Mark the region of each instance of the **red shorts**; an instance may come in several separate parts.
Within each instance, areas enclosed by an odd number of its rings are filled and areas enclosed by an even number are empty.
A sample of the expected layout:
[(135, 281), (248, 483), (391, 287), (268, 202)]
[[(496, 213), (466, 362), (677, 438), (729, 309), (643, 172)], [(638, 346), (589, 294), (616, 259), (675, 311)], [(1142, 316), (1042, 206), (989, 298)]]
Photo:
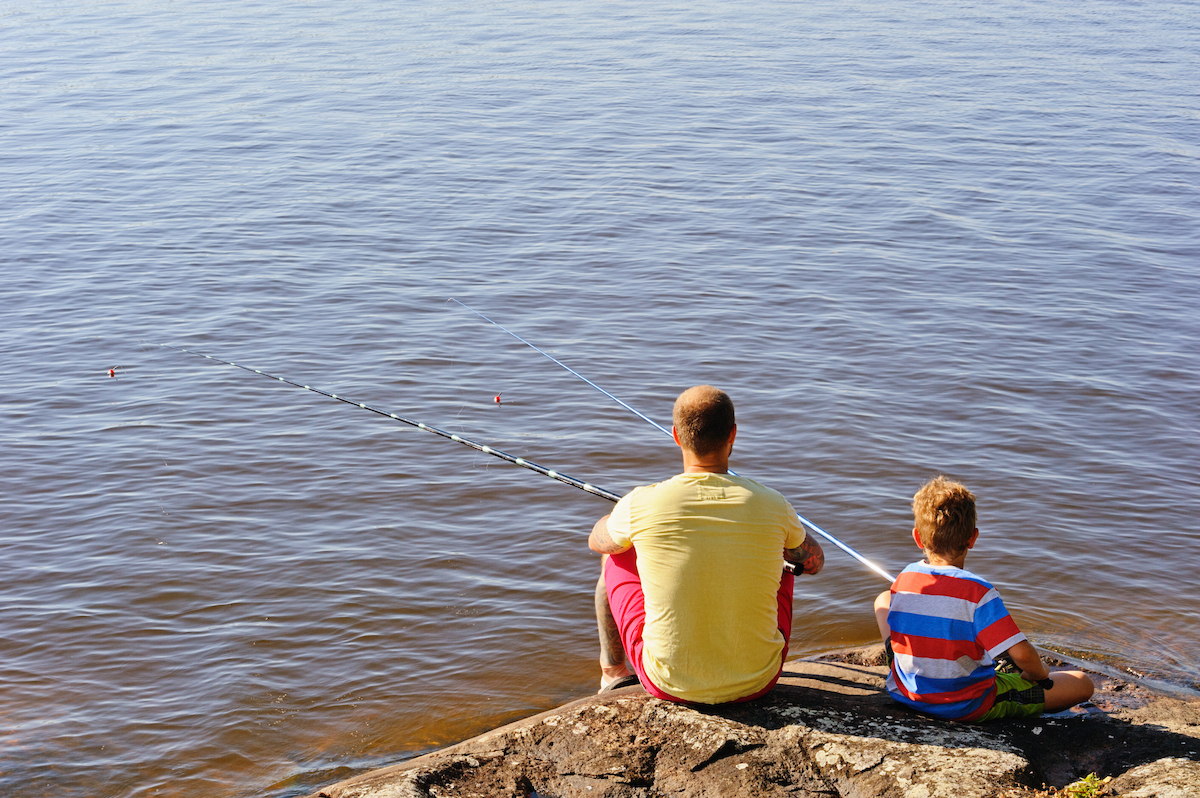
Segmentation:
[[(654, 685), (644, 672), (642, 664), (643, 641), (642, 637), (645, 620), (644, 596), (638, 571), (636, 551), (632, 547), (624, 552), (608, 556), (603, 567), (603, 574), (610, 607), (619, 630), (628, 662), (634, 669), (645, 690), (656, 698), (681, 703), (692, 703), (671, 695)], [(739, 702), (752, 700), (770, 691), (778, 680), (788, 653), (792, 618), (794, 575), (785, 571), (782, 576), (777, 598), (777, 622), (784, 641), (779, 670), (766, 687), (756, 693), (733, 700)]]

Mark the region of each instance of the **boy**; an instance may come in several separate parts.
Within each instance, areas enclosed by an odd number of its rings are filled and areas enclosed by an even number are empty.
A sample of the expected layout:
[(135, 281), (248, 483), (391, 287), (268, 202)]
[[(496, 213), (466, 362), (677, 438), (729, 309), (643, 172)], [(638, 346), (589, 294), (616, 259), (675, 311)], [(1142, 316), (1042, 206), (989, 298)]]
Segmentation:
[[(925, 484), (914, 496), (914, 542), (925, 551), (926, 560), (909, 565), (875, 603), (875, 613), (891, 667), (886, 686), (895, 701), (935, 717), (965, 722), (981, 722), (1010, 717), (1030, 717), (1046, 712), (1058, 712), (1090, 699), (1094, 687), (1089, 677), (1081, 671), (1050, 672), (1005, 609), (997, 591), (986, 581), (964, 569), (966, 554), (977, 541), (975, 498), (964, 486), (940, 476)], [(1021, 673), (996, 673), (995, 660), (1007, 654)]]

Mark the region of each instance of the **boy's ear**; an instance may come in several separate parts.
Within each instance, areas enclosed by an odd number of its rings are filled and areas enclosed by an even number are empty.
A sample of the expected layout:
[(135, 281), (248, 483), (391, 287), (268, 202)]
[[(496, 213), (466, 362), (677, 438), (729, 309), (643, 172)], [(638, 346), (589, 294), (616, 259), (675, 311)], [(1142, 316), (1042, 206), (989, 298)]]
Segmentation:
[(972, 533), (967, 545), (967, 549), (973, 549), (978, 537), (979, 533), (978, 528), (975, 528)]
[(921, 541), (920, 536), (918, 529), (915, 526), (912, 531), (912, 536), (914, 541), (918, 548), (924, 550), (924, 546)]

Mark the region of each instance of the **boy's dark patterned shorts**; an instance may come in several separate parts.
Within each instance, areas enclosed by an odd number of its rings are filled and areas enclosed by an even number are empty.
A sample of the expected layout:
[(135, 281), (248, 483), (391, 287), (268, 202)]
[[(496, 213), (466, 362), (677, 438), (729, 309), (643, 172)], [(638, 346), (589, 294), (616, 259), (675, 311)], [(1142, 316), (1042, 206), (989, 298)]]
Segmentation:
[(981, 722), (1003, 718), (1017, 718), (1038, 716), (1043, 713), (1045, 705), (1045, 690), (1037, 683), (1026, 680), (1017, 674), (996, 673), (996, 682), (997, 696), (991, 709), (975, 722)]

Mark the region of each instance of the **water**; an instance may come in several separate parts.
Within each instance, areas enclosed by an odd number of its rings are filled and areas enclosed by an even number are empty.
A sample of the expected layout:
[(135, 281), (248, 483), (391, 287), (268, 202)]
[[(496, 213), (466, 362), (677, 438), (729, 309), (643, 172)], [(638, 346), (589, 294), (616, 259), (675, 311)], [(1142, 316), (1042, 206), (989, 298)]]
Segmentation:
[[(677, 391), (701, 381), (727, 388), (739, 407), (736, 468), (784, 491), (801, 513), (893, 571), (913, 559), (908, 501), (923, 479), (945, 471), (979, 494), (981, 537), (970, 567), (994, 580), (1034, 641), (1184, 686), (1200, 685), (1198, 576), (1200, 328), (1200, 29), (1191, 3), (558, 3), (322, 4), (188, 1), (90, 4), (0, 3), (0, 233), (3, 261), (0, 552), (0, 791), (12, 796), (299, 795), (352, 773), (404, 759), (591, 692), (599, 680), (590, 597), (597, 565), (584, 536), (609, 503), (431, 435), (292, 387), (157, 346), (180, 345), (300, 381), (487, 443), (618, 492), (674, 474), (679, 456), (660, 432), (447, 298), (458, 296), (664, 424)], [(826, 573), (799, 583), (793, 652), (809, 654), (874, 640), (871, 599), (886, 583), (830, 546)]]

